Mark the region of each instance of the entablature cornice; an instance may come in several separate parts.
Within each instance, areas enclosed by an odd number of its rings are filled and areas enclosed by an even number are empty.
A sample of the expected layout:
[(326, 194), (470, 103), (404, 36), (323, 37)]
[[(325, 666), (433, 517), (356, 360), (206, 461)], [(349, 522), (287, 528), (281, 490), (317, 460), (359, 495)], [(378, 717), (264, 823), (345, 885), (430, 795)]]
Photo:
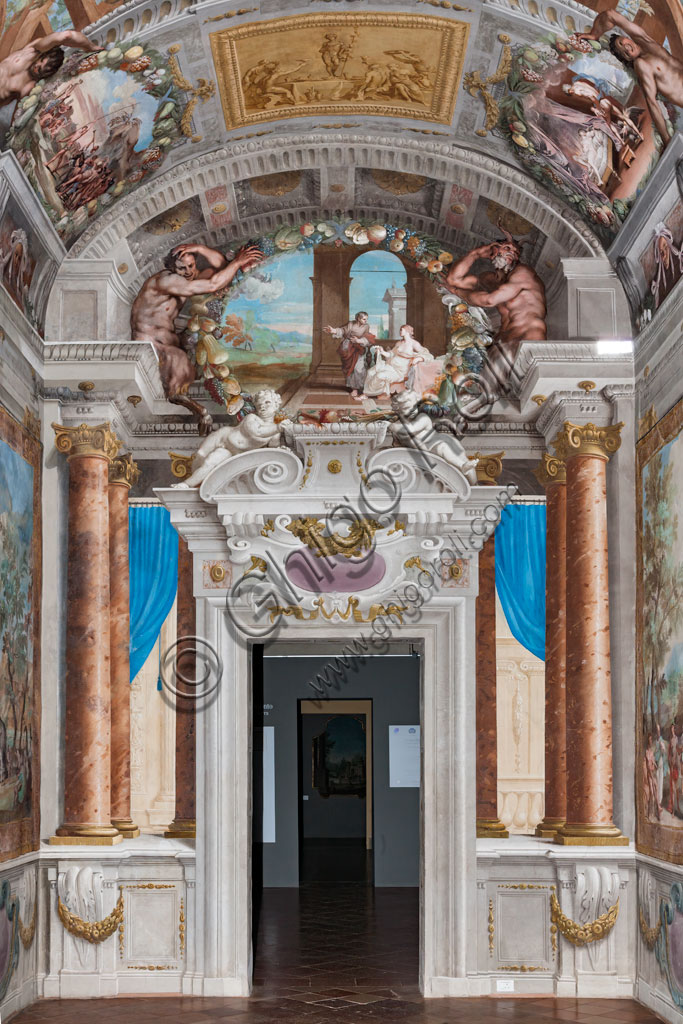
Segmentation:
[[(613, 351), (609, 350), (609, 342), (556, 342), (522, 342), (513, 369), (511, 379), (512, 392), (519, 401), (522, 415), (528, 415), (533, 409), (537, 399), (543, 399), (541, 411), (547, 410), (548, 403), (554, 392), (583, 391), (586, 399), (609, 385), (632, 385), (634, 379), (633, 356), (631, 351), (618, 351), (619, 343), (615, 342)], [(540, 413), (536, 422), (537, 430), (545, 434)]]

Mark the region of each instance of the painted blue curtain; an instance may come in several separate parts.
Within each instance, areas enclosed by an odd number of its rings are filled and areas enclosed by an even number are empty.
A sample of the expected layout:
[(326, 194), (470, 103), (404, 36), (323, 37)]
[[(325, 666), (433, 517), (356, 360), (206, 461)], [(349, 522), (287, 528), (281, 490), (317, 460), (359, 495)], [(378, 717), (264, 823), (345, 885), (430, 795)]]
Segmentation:
[(546, 565), (546, 510), (544, 505), (510, 504), (503, 511), (495, 535), (495, 561), (496, 585), (500, 601), (512, 634), (525, 648), (540, 659), (545, 660), (545, 587)]
[(177, 588), (178, 566), (178, 534), (171, 524), (168, 510), (160, 506), (130, 506), (129, 511), (130, 620), (130, 680), (134, 679), (149, 655), (159, 635), (161, 627), (173, 604)]

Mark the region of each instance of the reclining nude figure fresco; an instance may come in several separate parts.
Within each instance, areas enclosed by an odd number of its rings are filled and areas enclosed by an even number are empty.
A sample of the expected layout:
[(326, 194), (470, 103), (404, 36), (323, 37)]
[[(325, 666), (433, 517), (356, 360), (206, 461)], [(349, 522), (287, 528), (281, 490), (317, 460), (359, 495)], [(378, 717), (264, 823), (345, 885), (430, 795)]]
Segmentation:
[[(181, 344), (181, 339), (175, 323), (186, 301), (194, 296), (221, 292), (229, 285), (239, 270), (246, 270), (263, 260), (262, 252), (255, 246), (243, 247), (230, 262), (221, 252), (199, 244), (184, 244), (174, 248), (164, 259), (164, 269), (148, 278), (138, 293), (131, 310), (131, 340), (152, 342), (159, 356), (161, 378), (165, 395), (169, 402), (183, 406), (199, 417), (199, 433), (204, 436), (211, 431), (212, 417), (206, 408), (186, 394), (195, 379), (195, 366)], [(199, 269), (196, 257), (202, 257), (209, 265), (204, 269)]]

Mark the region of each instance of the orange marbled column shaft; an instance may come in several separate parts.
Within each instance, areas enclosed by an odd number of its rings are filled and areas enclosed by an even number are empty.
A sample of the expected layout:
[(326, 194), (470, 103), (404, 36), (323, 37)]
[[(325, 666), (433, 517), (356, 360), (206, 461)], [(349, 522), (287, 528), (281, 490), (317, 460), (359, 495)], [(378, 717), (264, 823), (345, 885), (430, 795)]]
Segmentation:
[(620, 845), (629, 843), (612, 822), (612, 727), (606, 483), (606, 466), (609, 453), (618, 447), (619, 426), (601, 429), (590, 423), (582, 427), (566, 423), (563, 456), (566, 460), (567, 490), (566, 560), (567, 648), (567, 823), (559, 829), (555, 838), (560, 844)]
[(612, 824), (612, 770), (610, 661), (605, 460), (590, 456), (577, 456), (569, 460), (568, 470), (567, 533), (567, 607), (568, 673), (570, 685), (567, 703), (567, 723), (572, 769), (567, 788), (568, 819), (570, 823)]
[(111, 822), (125, 838), (134, 838), (141, 832), (131, 818), (130, 713), (130, 620), (129, 597), (129, 528), (128, 515), (130, 486), (139, 473), (129, 455), (114, 459), (109, 472), (109, 508), (110, 606), (111, 702)]
[(497, 696), (495, 554), (495, 533), (485, 541), (478, 557), (478, 595), (476, 599), (476, 801), (477, 835), (483, 837), (490, 836), (507, 837), (508, 833), (498, 819), (497, 798)]
[(108, 459), (90, 454), (78, 454), (69, 458), (68, 578), (67, 586), (65, 778), (64, 823), (57, 831), (57, 841), (108, 843), (120, 840), (120, 835), (111, 825), (110, 802), (110, 603), (108, 485)]
[(554, 837), (558, 827), (566, 822), (566, 563), (567, 492), (563, 464), (561, 482), (548, 482), (546, 486), (546, 646), (545, 669), (545, 817), (537, 827), (536, 834), (548, 838)]
[[(196, 760), (195, 717), (195, 690), (192, 685), (183, 683), (181, 676), (188, 680), (195, 679), (195, 656), (180, 643), (177, 649), (176, 699), (175, 704), (176, 715), (175, 816), (165, 835), (170, 838), (194, 838), (196, 834), (196, 803), (195, 764)], [(177, 615), (177, 638), (194, 637), (196, 632), (195, 601), (193, 591), (193, 557), (185, 541), (179, 540)]]

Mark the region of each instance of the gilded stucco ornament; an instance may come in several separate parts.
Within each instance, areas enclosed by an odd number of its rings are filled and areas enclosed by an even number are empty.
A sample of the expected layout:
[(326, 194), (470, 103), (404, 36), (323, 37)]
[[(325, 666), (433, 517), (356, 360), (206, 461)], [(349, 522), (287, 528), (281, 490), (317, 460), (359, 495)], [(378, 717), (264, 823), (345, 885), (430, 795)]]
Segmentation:
[(141, 472), (130, 453), (116, 455), (109, 465), (109, 484), (123, 485), (130, 488), (136, 484), (140, 478)]
[(56, 435), (55, 444), (58, 450), (70, 458), (82, 456), (97, 456), (111, 460), (117, 455), (122, 443), (113, 432), (108, 421), (94, 426), (84, 423), (77, 426), (66, 426), (54, 423), (52, 425)]
[(541, 461), (534, 471), (534, 475), (541, 485), (545, 487), (554, 484), (566, 484), (566, 465), (563, 460), (546, 452), (543, 455)]
[(180, 480), (183, 480), (192, 475), (193, 455), (185, 455), (174, 452), (168, 452), (171, 462), (171, 471), (173, 476)]
[(600, 458), (606, 461), (619, 449), (621, 442), (621, 429), (625, 426), (623, 422), (604, 427), (591, 423), (579, 425), (566, 421), (562, 429), (555, 438), (552, 443), (559, 458), (565, 461), (574, 456), (591, 456)]
[(19, 913), (17, 923), (19, 936), (25, 949), (29, 949), (33, 942), (35, 935), (37, 920), (37, 899), (35, 899), (30, 923), (25, 925)]
[(287, 525), (287, 530), (309, 548), (317, 557), (341, 555), (346, 558), (358, 557), (371, 548), (375, 534), (382, 527), (380, 523), (373, 519), (362, 518), (354, 520), (345, 536), (335, 532), (328, 534), (324, 534), (325, 522), (314, 517), (295, 519)]
[(104, 941), (116, 932), (123, 919), (124, 907), (122, 890), (112, 912), (100, 921), (90, 922), (83, 919), (72, 913), (58, 896), (58, 915), (65, 929), (74, 937), (83, 939), (92, 944), (98, 944)]
[(502, 460), (506, 452), (502, 451), (497, 453), (491, 453), (485, 454), (478, 451), (467, 457), (472, 461), (476, 461), (476, 475), (478, 484), (496, 484), (502, 471)]
[(650, 927), (647, 922), (641, 905), (639, 908), (639, 925), (642, 938), (645, 945), (648, 950), (653, 951), (660, 934), (662, 926), (661, 918), (654, 927)]
[(584, 946), (607, 937), (612, 930), (617, 920), (619, 912), (619, 900), (602, 915), (593, 921), (585, 924), (579, 924), (568, 917), (563, 913), (556, 895), (552, 892), (550, 898), (551, 923), (558, 927), (561, 934), (571, 943), (576, 946)]
[(485, 127), (474, 131), (479, 136), (484, 138), (496, 124), (499, 117), (499, 107), (490, 90), (494, 86), (505, 80), (511, 68), (512, 54), (510, 45), (511, 37), (501, 32), (498, 37), (499, 41), (504, 44), (498, 67), (495, 73), (483, 79), (479, 70), (466, 73), (463, 82), (464, 88), (473, 96), (480, 95), (485, 107)]
[(192, 116), (199, 101), (204, 102), (215, 94), (216, 89), (215, 82), (199, 77), (197, 86), (193, 86), (191, 82), (184, 77), (181, 71), (177, 55), (181, 48), (181, 44), (173, 44), (168, 50), (168, 65), (172, 80), (175, 86), (189, 95), (189, 99), (180, 120), (180, 128), (184, 135), (194, 143), (200, 142), (203, 136), (194, 134), (192, 128)]
[[(227, 130), (289, 117), (357, 116), (363, 114), (384, 117), (410, 118), (451, 125), (471, 27), (466, 22), (430, 16), (389, 12), (344, 13), (295, 15), (223, 28), (209, 35), (225, 122)], [(390, 32), (393, 60), (386, 70), (375, 59)]]
[(360, 599), (356, 596), (350, 596), (345, 610), (335, 607), (330, 610), (326, 607), (324, 597), (320, 597), (313, 602), (313, 608), (308, 613), (299, 605), (282, 606), (278, 605), (268, 607), (271, 624), (279, 616), (291, 617), (300, 621), (316, 621), (320, 615), (329, 622), (335, 618), (347, 621), (351, 618), (357, 623), (373, 622), (379, 617), (394, 617), (403, 625), (403, 614), (408, 607), (394, 603), (386, 605), (378, 603), (371, 605), (366, 615), (359, 609)]
[(654, 427), (658, 421), (656, 410), (654, 405), (652, 405), (638, 422), (638, 441)]

